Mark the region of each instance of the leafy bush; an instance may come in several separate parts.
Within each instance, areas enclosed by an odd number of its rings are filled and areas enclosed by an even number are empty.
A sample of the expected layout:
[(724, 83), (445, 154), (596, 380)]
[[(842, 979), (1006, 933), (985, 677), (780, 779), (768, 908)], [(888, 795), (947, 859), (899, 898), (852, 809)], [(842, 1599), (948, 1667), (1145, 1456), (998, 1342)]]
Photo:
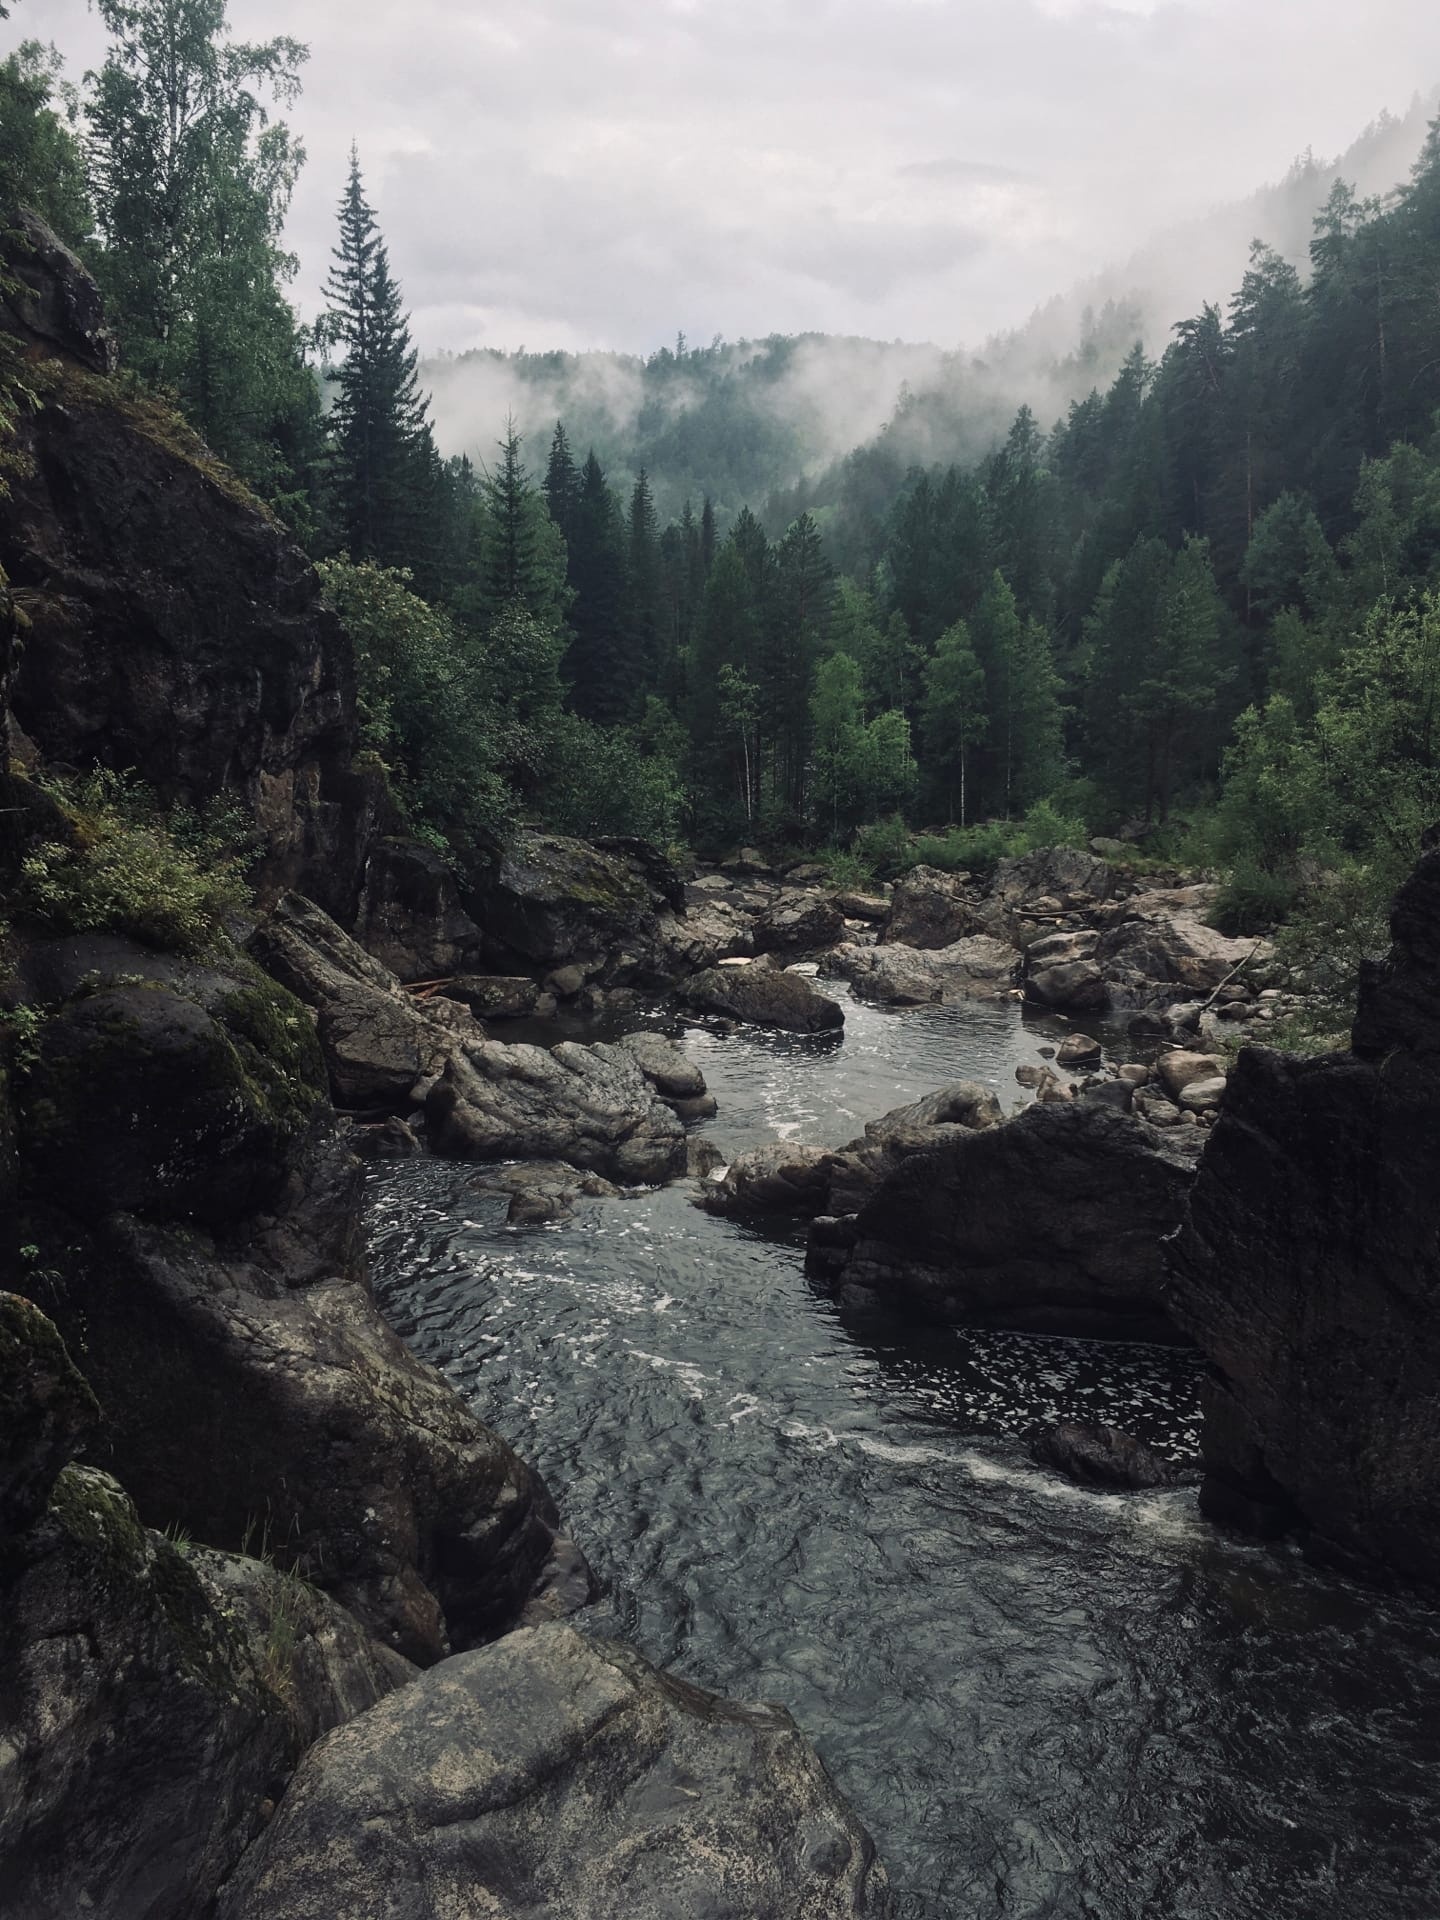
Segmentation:
[(1270, 931), (1288, 916), (1298, 894), (1298, 885), (1293, 876), (1274, 872), (1252, 856), (1238, 858), (1223, 883), (1211, 911), (1211, 924), (1233, 937)]
[(914, 846), (909, 830), (901, 816), (893, 815), (860, 830), (853, 843), (853, 854), (868, 871), (881, 878), (889, 878), (915, 864)]
[(642, 729), (600, 726), (573, 715), (561, 715), (554, 724), (550, 747), (550, 772), (545, 799), (545, 819), (561, 831), (583, 836), (638, 836), (665, 848), (678, 838), (683, 796), (676, 764), (662, 741), (648, 742)]
[(228, 801), (201, 812), (186, 807), (168, 815), (132, 776), (100, 769), (76, 781), (48, 783), (47, 790), (69, 819), (71, 838), (41, 843), (23, 858), (16, 910), (61, 932), (112, 931), (127, 934), (153, 946), (194, 954), (206, 950), (220, 934), (225, 916), (248, 907), (251, 895), (243, 875), (249, 855), (247, 819)]
[(1056, 847), (1084, 849), (1088, 842), (1089, 832), (1083, 819), (1067, 816), (1048, 798), (1036, 802), (1027, 810), (1020, 825), (1020, 851), (1035, 851)]

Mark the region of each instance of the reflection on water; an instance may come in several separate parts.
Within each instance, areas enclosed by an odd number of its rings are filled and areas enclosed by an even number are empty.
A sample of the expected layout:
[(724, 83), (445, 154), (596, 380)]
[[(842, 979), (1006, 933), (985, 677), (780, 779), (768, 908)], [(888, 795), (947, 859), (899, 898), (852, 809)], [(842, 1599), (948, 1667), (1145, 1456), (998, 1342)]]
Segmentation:
[[(606, 1588), (589, 1630), (620, 1633), (702, 1685), (790, 1707), (876, 1835), (911, 1920), (1235, 1920), (1436, 1920), (1440, 1822), (1433, 1782), (1439, 1750), (1440, 1617), (1308, 1569), (1294, 1554), (1227, 1542), (1199, 1521), (1190, 1490), (1127, 1497), (1086, 1494), (1031, 1467), (1022, 1441), (1034, 1423), (1065, 1415), (1114, 1421), (1182, 1460), (1194, 1453), (1196, 1363), (1170, 1350), (943, 1329), (852, 1330), (805, 1285), (798, 1235), (755, 1232), (699, 1214), (682, 1188), (587, 1204), (568, 1226), (516, 1233), (467, 1196), (466, 1168), (420, 1161), (377, 1171), (370, 1194), (376, 1285), (392, 1322), (545, 1473)], [(1014, 1065), (1050, 1040), (1005, 1006), (896, 1016), (856, 1008), (840, 1048), (756, 1033), (686, 1036), (722, 1103), (714, 1134), (736, 1148), (794, 1125), (807, 1140), (842, 1141), (877, 1113), (959, 1076), (1012, 1086)]]

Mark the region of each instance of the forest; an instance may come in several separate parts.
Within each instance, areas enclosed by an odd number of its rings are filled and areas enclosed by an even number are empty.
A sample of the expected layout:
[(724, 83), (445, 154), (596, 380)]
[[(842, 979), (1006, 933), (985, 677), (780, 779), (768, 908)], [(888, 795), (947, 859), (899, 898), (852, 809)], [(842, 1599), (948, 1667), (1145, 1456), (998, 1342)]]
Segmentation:
[[(0, 66), (0, 202), (34, 208), (81, 256), (102, 285), (132, 391), (170, 403), (315, 559), (359, 652), (366, 739), (415, 830), (462, 867), (518, 817), (581, 833), (636, 834), (713, 855), (745, 843), (823, 858), (838, 875), (887, 875), (909, 862), (979, 867), (1011, 847), (1106, 837), (1140, 858), (1222, 870), (1224, 924), (1241, 931), (1295, 918), (1358, 955), (1440, 799), (1440, 119), (1406, 182), (1366, 198), (1338, 179), (1314, 225), (1306, 274), (1258, 238), (1238, 289), (1177, 322), (1158, 360), (1137, 343), (1053, 422), (1030, 411), (975, 427), (973, 456), (949, 465), (902, 460), (899, 425), (838, 461), (821, 495), (808, 483), (737, 505), (733, 487), (769, 431), (756, 391), (717, 377), (678, 425), (696, 493), (663, 515), (645, 468), (620, 487), (563, 420), (537, 445), (502, 420), (487, 458), (442, 458), (399, 286), (357, 151), (339, 194), (325, 312), (304, 325), (287, 295), (298, 265), (284, 245), (285, 212), (305, 154), (278, 114), (297, 97), (307, 50), (295, 40), (233, 41), (222, 0), (95, 0), (111, 40), (103, 64), (72, 86), (55, 52), (28, 40)], [(28, 405), (23, 366), (0, 366), (0, 407)], [(682, 342), (654, 357), (652, 378), (679, 380), (693, 351)]]

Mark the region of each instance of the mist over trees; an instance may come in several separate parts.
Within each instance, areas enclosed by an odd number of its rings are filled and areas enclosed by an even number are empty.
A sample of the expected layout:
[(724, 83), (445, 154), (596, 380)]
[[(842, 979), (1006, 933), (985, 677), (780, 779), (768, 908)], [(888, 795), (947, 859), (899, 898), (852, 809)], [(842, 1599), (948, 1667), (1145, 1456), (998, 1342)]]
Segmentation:
[[(755, 839), (881, 870), (904, 857), (907, 828), (932, 827), (932, 857), (983, 860), (1022, 832), (1072, 838), (1119, 831), (1228, 865), (1227, 913), (1239, 925), (1284, 914), (1320, 871), (1385, 881), (1439, 805), (1433, 697), (1440, 661), (1440, 375), (1434, 290), (1440, 283), (1440, 120), (1433, 124), (1408, 182), (1379, 197), (1335, 177), (1312, 224), (1307, 258), (1258, 240), (1229, 300), (1202, 303), (1148, 348), (1132, 311), (1113, 303), (1052, 368), (1052, 413), (1007, 403), (1003, 343), (988, 363), (909, 348), (916, 379), (880, 432), (818, 466), (815, 341), (667, 349), (642, 365), (629, 439), (611, 464), (588, 402), (530, 435), (502, 416), (473, 453), (441, 458), (430, 397), (359, 150), (339, 191), (327, 311), (307, 329), (290, 306), (282, 224), (303, 152), (274, 111), (295, 99), (306, 54), (296, 41), (234, 44), (221, 0), (96, 0), (112, 44), (76, 95), (51, 54), (29, 42), (0, 66), (0, 197), (34, 207), (82, 252), (104, 286), (132, 376), (165, 393), (316, 557), (358, 647), (365, 732), (414, 828), (462, 864), (525, 814), (579, 832), (635, 832), (713, 852)], [(872, 413), (887, 349), (839, 342)], [(787, 461), (812, 477), (777, 487)]]

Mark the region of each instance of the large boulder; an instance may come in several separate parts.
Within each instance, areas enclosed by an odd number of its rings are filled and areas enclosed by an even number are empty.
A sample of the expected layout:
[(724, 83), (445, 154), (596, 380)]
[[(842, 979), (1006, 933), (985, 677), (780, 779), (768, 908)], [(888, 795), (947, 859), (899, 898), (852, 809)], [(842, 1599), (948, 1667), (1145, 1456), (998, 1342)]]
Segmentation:
[(468, 1913), (503, 1920), (668, 1920), (678, 1915), (817, 1920), (885, 1920), (892, 1912), (887, 1881), (872, 1844), (783, 1708), (730, 1704), (653, 1668), (632, 1650), (551, 1626), (517, 1633), (490, 1649), (451, 1660), (324, 1740), (306, 1757), (268, 1830), (221, 1897), (222, 1920), (442, 1920)]
[(864, 1134), (836, 1151), (786, 1142), (771, 1142), (738, 1155), (725, 1170), (723, 1178), (707, 1186), (701, 1196), (707, 1211), (737, 1217), (776, 1213), (813, 1217), (820, 1214), (854, 1214), (904, 1158), (937, 1148), (958, 1132), (999, 1125), (1002, 1111), (992, 1091), (976, 1082), (954, 1083), (866, 1124)]
[(1363, 979), (1351, 1051), (1304, 1059), (1250, 1046), (1241, 1051), (1205, 1151), (1183, 1229), (1172, 1247), (1171, 1311), (1212, 1363), (1205, 1395), (1203, 1508), (1214, 1517), (1262, 1533), (1298, 1528), (1323, 1555), (1440, 1586), (1440, 1183), (1440, 852), (1427, 852), (1395, 901), (1391, 958)]
[(850, 1222), (829, 1218), (812, 1239), (809, 1271), (849, 1305), (898, 1309), (948, 1321), (979, 1321), (1015, 1327), (1145, 1337), (1170, 1335), (1161, 1242), (1179, 1223), (1195, 1165), (1190, 1140), (1165, 1134), (1100, 1102), (1033, 1105), (1002, 1125), (954, 1129), (937, 1145), (902, 1158)]
[(1077, 1484), (1104, 1491), (1143, 1490), (1174, 1485), (1179, 1477), (1177, 1469), (1137, 1437), (1111, 1427), (1068, 1421), (1047, 1425), (1031, 1441), (1031, 1454), (1038, 1464), (1051, 1468)]
[(480, 930), (464, 910), (450, 865), (440, 854), (413, 841), (390, 836), (374, 841), (365, 864), (356, 925), (359, 941), (402, 981), (428, 981), (476, 970), (480, 966), (483, 942)]
[(653, 939), (660, 910), (675, 910), (671, 889), (661, 887), (655, 868), (628, 843), (616, 843), (610, 852), (584, 840), (524, 829), (509, 839), (495, 868), (472, 883), (467, 902), (483, 930), (491, 964), (522, 969), (574, 964), (612, 976), (635, 968), (638, 957)]
[(1124, 906), (1125, 918), (1102, 932), (1093, 954), (1115, 1005), (1136, 1010), (1156, 1010), (1209, 994), (1249, 962), (1258, 961), (1268, 948), (1262, 940), (1229, 938), (1208, 925), (1203, 917), (1209, 899), (1204, 890), (1189, 889), (1138, 896)]
[(986, 908), (966, 891), (966, 877), (922, 866), (912, 869), (893, 884), (889, 913), (880, 935), (882, 941), (920, 950), (947, 948), (969, 936), (996, 931)]
[(30, 1302), (0, 1294), (0, 1742), (6, 1788), (0, 1796), (0, 1872), (6, 1915), (20, 1920), (93, 1912), (122, 1920), (185, 1920), (202, 1910), (261, 1822), (268, 1802), (304, 1745), (408, 1679), (412, 1671), (326, 1597), (269, 1566), (196, 1550), (144, 1530), (125, 1491), (106, 1474), (70, 1463), (94, 1429), (97, 1407), (51, 1323)]
[(455, 1051), (426, 1098), (426, 1121), (436, 1151), (471, 1160), (557, 1159), (625, 1184), (655, 1184), (683, 1175), (687, 1162), (682, 1121), (647, 1079), (633, 1053), (618, 1045), (587, 1046), (567, 1042), (552, 1049), (485, 1041)]
[(1079, 1012), (1100, 1010), (1108, 1005), (1109, 989), (1095, 956), (1100, 935), (1093, 929), (1058, 931), (1027, 944), (1024, 954), (1023, 988), (1027, 999), (1056, 1011)]
[(868, 946), (844, 944), (833, 949), (821, 963), (825, 975), (847, 979), (857, 998), (894, 1006), (954, 1003), (965, 999), (993, 997), (1009, 992), (1018, 976), (1021, 962), (1020, 952), (1006, 942), (984, 933), (971, 935), (943, 948), (922, 950), (896, 943)]
[(838, 1003), (821, 994), (808, 977), (767, 966), (714, 967), (685, 981), (678, 990), (680, 1000), (697, 1011), (726, 1016), (750, 1024), (809, 1034), (830, 1032), (844, 1027), (844, 1012)]
[(795, 955), (828, 947), (840, 937), (844, 927), (844, 917), (837, 905), (825, 894), (818, 892), (786, 892), (756, 921), (753, 938), (756, 951)]
[(999, 860), (992, 880), (992, 897), (1010, 912), (1023, 912), (1035, 908), (1042, 899), (1052, 901), (1061, 909), (1084, 908), (1114, 897), (1120, 878), (1106, 861), (1084, 851), (1063, 847), (1053, 847)]
[(390, 809), (381, 775), (357, 770), (356, 670), (351, 643), (323, 599), (318, 577), (304, 554), (164, 403), (109, 379), (110, 352), (94, 287), (54, 236), (26, 217), (18, 242), (7, 242), (5, 266), (23, 285), (0, 310), (0, 320), (33, 348), (27, 383), (39, 397), (16, 421), (0, 557), (29, 630), (10, 692), (15, 718), (48, 762), (133, 770), (166, 800), (200, 804), (226, 791), (244, 802), (263, 836), (259, 881), (264, 894), (298, 883), (344, 919), (354, 912), (368, 838)]

